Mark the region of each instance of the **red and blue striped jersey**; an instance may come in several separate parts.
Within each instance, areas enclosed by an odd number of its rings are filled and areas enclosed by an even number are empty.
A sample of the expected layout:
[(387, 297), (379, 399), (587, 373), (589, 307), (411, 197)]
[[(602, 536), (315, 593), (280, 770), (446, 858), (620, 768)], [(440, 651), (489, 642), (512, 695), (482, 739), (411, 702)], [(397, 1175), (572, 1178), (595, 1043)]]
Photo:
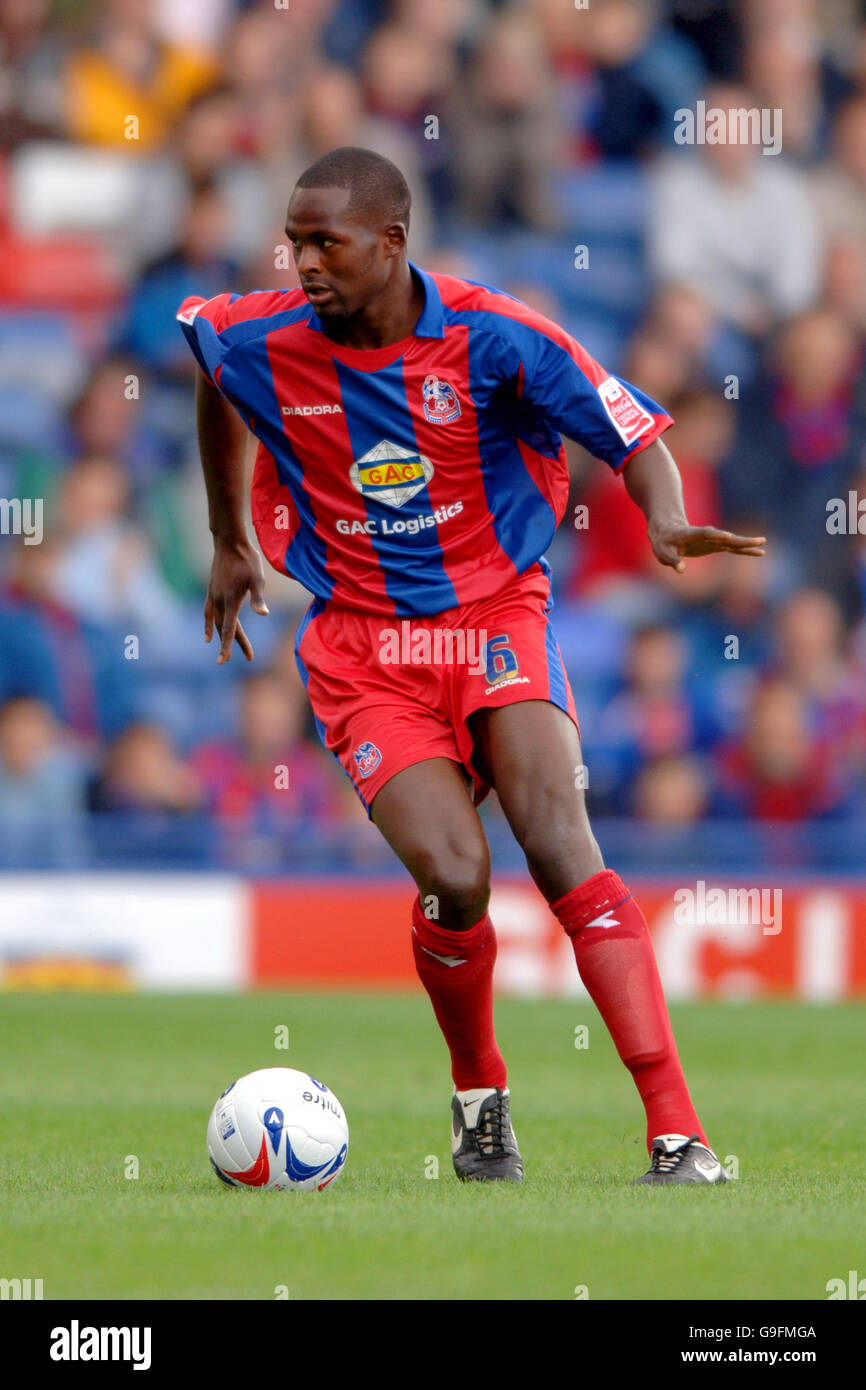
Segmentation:
[(177, 315), (201, 369), (236, 409), (259, 440), (252, 485), (252, 517), (262, 551), (275, 570), (289, 574), (323, 601), (390, 616), (432, 615), (491, 596), (542, 558), (566, 507), (570, 480), (561, 435), (573, 439), (617, 471), (672, 423), (671, 417), (637, 388), (607, 372), (562, 328), (504, 292), (453, 276), (426, 273), (412, 266), (427, 295), (413, 335), (381, 350), (351, 349), (332, 342), (301, 289), (186, 299)]

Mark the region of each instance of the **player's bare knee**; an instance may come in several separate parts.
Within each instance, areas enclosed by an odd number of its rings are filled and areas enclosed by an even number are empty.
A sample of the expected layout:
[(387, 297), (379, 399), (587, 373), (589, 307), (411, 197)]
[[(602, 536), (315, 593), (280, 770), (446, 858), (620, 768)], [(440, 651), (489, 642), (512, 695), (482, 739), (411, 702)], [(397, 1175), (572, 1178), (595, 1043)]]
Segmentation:
[(461, 930), (472, 926), (486, 913), (490, 894), (490, 877), (489, 858), (487, 852), (451, 848), (430, 853), (419, 867), (417, 879), (425, 911), (430, 918), (446, 929)]
[(489, 875), (478, 868), (474, 871), (469, 865), (457, 863), (445, 867), (443, 874), (434, 881), (431, 894), (439, 912), (438, 924), (450, 930), (461, 930), (470, 928), (482, 918), (487, 910), (490, 894)]

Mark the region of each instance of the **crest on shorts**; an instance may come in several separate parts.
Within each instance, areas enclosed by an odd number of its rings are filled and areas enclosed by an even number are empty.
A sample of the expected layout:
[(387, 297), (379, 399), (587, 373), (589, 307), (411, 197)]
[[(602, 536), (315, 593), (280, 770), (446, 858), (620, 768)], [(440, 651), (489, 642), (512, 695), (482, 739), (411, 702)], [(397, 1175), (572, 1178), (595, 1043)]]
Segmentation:
[(434, 474), (433, 462), (416, 450), (409, 450), (384, 439), (354, 462), (350, 469), (350, 479), (354, 487), (364, 496), (396, 508), (401, 507), (425, 487)]
[(449, 382), (439, 378), (434, 374), (430, 374), (425, 379), (423, 386), (423, 406), (426, 419), (433, 424), (449, 424), (460, 418), (462, 411), (456, 391)]
[(378, 767), (382, 760), (382, 754), (376, 745), (369, 741), (365, 741), (356, 749), (352, 752), (361, 778), (366, 778)]

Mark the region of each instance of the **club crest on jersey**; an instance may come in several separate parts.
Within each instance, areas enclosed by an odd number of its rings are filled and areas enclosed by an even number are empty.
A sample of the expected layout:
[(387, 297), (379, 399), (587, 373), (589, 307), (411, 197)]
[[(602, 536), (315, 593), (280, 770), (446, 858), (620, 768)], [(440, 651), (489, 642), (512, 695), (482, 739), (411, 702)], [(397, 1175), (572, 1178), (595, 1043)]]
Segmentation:
[(426, 419), (433, 424), (449, 424), (460, 418), (462, 411), (456, 392), (449, 382), (438, 378), (433, 373), (426, 377), (423, 386), (423, 406)]
[(350, 469), (350, 479), (354, 487), (364, 496), (398, 509), (423, 489), (434, 475), (434, 467), (430, 460), (416, 451), (406, 449), (387, 440), (383, 440), (353, 463)]
[(356, 749), (352, 752), (361, 777), (366, 778), (378, 767), (382, 759), (381, 752), (375, 744), (369, 741), (365, 741)]

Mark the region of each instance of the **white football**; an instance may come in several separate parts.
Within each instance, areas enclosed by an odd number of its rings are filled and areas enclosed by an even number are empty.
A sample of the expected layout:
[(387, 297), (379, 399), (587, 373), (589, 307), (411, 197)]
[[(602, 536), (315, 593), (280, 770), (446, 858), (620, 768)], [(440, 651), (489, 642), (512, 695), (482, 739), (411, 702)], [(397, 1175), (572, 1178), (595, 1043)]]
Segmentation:
[(321, 1191), (343, 1171), (348, 1151), (348, 1127), (343, 1108), (328, 1087), (307, 1073), (292, 1069), (275, 1067), (253, 1071), (231, 1084), (217, 1099), (208, 1122), (207, 1144), (210, 1161), (218, 1177), (229, 1185), (241, 1185), (276, 1190)]

